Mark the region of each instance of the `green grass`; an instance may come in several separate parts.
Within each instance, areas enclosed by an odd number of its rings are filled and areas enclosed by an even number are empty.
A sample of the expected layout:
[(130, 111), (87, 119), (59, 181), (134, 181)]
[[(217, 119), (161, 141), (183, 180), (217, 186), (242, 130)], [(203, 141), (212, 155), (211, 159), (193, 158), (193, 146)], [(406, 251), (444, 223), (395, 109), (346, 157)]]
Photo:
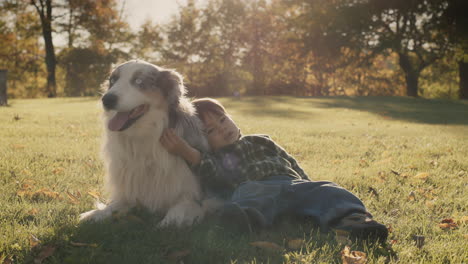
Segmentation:
[[(137, 208), (126, 216), (120, 216), (98, 224), (78, 224), (78, 214), (93, 208), (94, 198), (87, 192), (94, 191), (102, 193), (103, 179), (103, 167), (99, 157), (101, 127), (99, 115), (100, 109), (97, 98), (63, 99), (10, 100), (11, 106), (0, 108), (0, 264), (10, 257), (17, 263), (31, 263), (46, 247), (54, 247), (56, 251), (42, 263), (182, 263), (286, 263), (341, 263), (340, 252), (344, 246), (334, 241), (333, 237), (318, 233), (311, 224), (289, 220), (270, 230), (251, 235), (231, 234), (210, 219), (190, 228), (159, 230), (155, 228), (158, 217)], [(319, 98), (268, 97), (264, 98), (221, 99), (244, 133), (264, 133), (269, 135), (297, 158), (313, 180), (334, 180), (360, 197), (377, 220), (391, 227), (389, 241), (392, 248), (353, 244), (350, 249), (366, 252), (369, 263), (468, 263), (468, 229), (466, 220), (468, 205), (468, 102), (389, 97), (343, 98)], [(255, 241), (268, 241), (283, 246), (284, 250), (267, 250), (249, 245)], [(439, 223), (446, 218), (452, 218), (458, 225), (457, 229), (445, 230), (439, 227)], [(297, 238), (306, 240), (301, 249), (287, 249), (288, 240)], [(414, 235), (425, 236), (425, 244), (419, 249), (413, 239)], [(34, 248), (30, 241), (32, 235), (41, 241)], [(78, 197), (74, 203), (68, 196), (68, 192)], [(418, 173), (428, 173), (427, 177), (417, 178)], [(75, 246), (72, 242), (88, 244), (84, 246)]]

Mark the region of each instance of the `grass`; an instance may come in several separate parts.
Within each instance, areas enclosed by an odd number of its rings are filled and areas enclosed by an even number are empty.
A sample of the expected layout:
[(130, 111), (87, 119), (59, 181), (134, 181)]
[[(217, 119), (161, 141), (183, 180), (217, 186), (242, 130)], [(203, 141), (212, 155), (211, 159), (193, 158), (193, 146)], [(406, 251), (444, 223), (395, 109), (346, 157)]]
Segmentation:
[[(341, 263), (340, 252), (344, 246), (336, 242), (332, 235), (320, 234), (310, 223), (291, 220), (282, 222), (272, 230), (267, 230), (251, 235), (230, 234), (210, 218), (190, 228), (155, 229), (159, 216), (151, 215), (139, 207), (126, 216), (118, 216), (99, 224), (79, 224), (77, 218), (80, 213), (92, 209), (96, 194), (102, 196), (103, 168), (99, 155), (101, 127), (99, 119), (100, 109), (97, 98), (58, 99), (10, 100), (11, 106), (0, 108), (0, 249), (0, 263), (31, 263), (49, 254), (44, 263)], [(351, 244), (351, 249), (365, 252), (370, 263), (468, 263), (468, 189), (468, 102), (391, 97), (335, 98), (252, 97), (239, 100), (227, 98), (221, 99), (244, 133), (264, 133), (269, 135), (298, 159), (301, 165), (313, 180), (332, 180), (347, 188), (361, 198), (377, 220), (391, 227), (388, 245), (384, 247), (361, 244)], [(256, 241), (273, 242), (285, 249), (260, 248), (250, 245)], [(298, 239), (305, 241), (300, 248), (288, 249), (288, 241)], [(440, 224), (443, 219), (453, 219), (452, 229), (448, 228)], [(424, 236), (423, 247), (417, 246), (413, 236)]]

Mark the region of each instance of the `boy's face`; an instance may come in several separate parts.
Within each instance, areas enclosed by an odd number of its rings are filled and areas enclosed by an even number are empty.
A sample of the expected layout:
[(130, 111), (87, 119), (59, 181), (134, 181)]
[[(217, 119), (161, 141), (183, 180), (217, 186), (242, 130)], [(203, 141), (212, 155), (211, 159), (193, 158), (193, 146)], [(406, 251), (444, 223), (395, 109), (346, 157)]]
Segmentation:
[(229, 116), (225, 115), (219, 115), (209, 112), (204, 115), (204, 121), (205, 129), (207, 136), (209, 144), (213, 151), (217, 151), (222, 147), (229, 145), (235, 142), (239, 139), (240, 134), (240, 130), (234, 122)]

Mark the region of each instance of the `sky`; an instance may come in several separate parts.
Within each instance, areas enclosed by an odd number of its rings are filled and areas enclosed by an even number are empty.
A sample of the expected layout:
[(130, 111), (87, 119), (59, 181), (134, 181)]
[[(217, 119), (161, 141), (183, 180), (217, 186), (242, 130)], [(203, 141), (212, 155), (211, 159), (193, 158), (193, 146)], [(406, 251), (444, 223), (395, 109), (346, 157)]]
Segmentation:
[[(133, 30), (138, 29), (141, 24), (148, 19), (151, 19), (152, 21), (160, 23), (169, 21), (172, 15), (177, 13), (179, 4), (181, 5), (185, 5), (187, 1), (185, 0), (118, 0), (119, 5), (125, 4), (125, 12), (127, 20)], [(197, 2), (201, 2), (200, 0)]]

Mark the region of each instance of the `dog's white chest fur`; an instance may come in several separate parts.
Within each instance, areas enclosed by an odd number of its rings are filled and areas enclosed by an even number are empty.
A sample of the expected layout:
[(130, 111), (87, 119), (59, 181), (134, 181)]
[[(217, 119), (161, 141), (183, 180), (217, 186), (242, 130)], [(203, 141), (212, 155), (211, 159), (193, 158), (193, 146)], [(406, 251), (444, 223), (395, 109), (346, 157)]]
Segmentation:
[(160, 133), (155, 132), (152, 138), (144, 137), (136, 140), (120, 134), (113, 133), (108, 135), (106, 159), (109, 178), (107, 179), (110, 193), (113, 194), (112, 200), (119, 199), (125, 199), (132, 206), (138, 203), (144, 206), (153, 212), (157, 211), (166, 212), (175, 202), (185, 198), (200, 200), (200, 189), (190, 170), (184, 160), (169, 153), (160, 145), (159, 140)]

